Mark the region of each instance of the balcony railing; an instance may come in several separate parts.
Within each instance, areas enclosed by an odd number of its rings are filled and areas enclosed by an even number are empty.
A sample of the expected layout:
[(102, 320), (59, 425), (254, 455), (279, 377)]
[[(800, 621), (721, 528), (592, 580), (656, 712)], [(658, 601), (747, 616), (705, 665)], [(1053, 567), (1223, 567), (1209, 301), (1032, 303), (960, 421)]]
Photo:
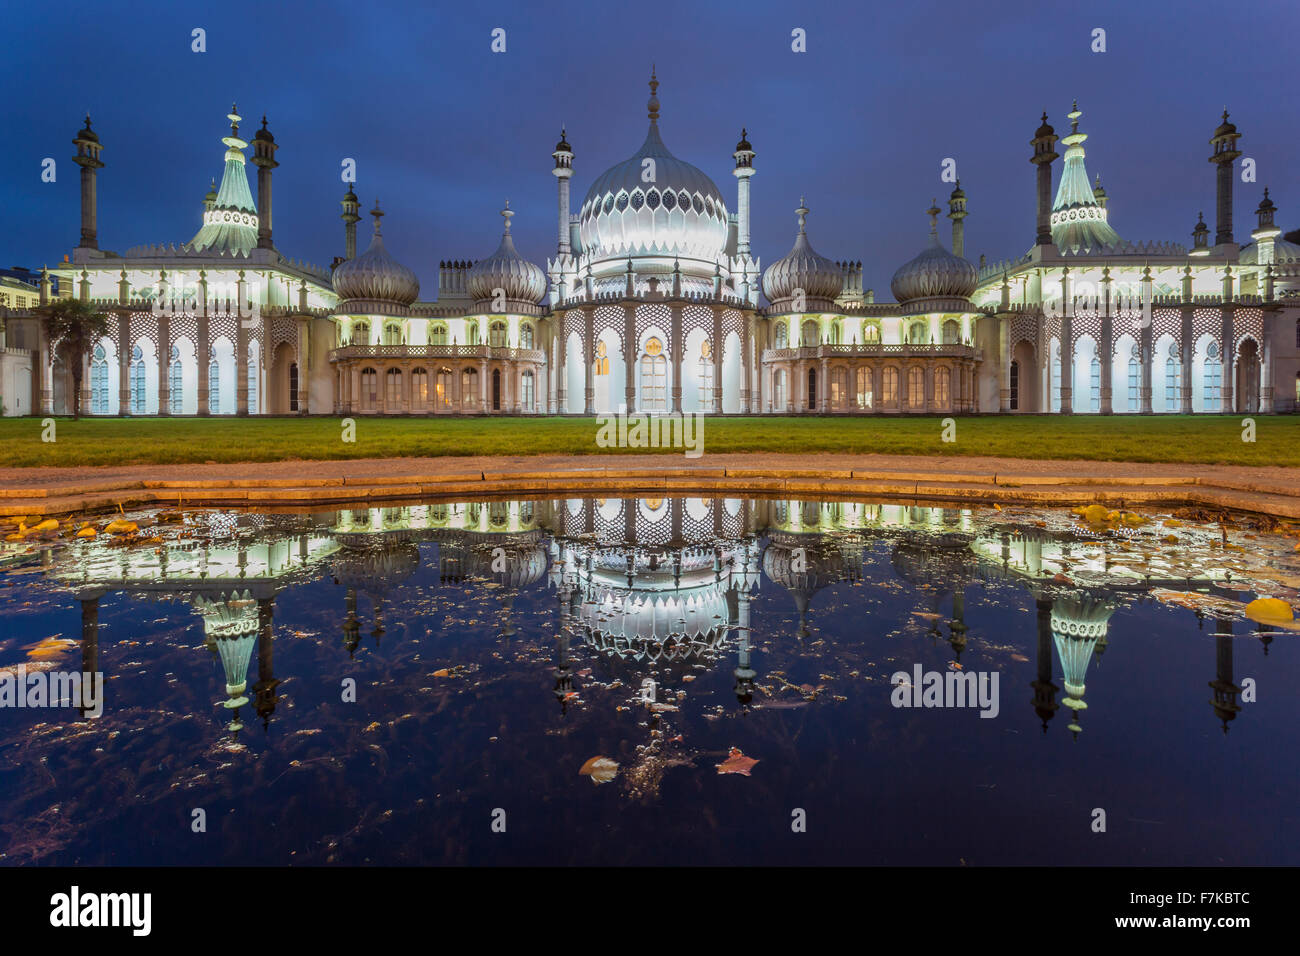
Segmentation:
[(817, 346), (763, 350), (763, 361), (787, 361), (828, 358), (865, 357), (931, 357), (980, 358), (980, 351), (973, 346), (955, 343), (930, 345), (912, 344), (822, 344)]
[(401, 360), (476, 359), (483, 360), (509, 360), (545, 364), (545, 355), (543, 350), (499, 347), (483, 345), (350, 345), (332, 350), (329, 355), (330, 362), (356, 359)]

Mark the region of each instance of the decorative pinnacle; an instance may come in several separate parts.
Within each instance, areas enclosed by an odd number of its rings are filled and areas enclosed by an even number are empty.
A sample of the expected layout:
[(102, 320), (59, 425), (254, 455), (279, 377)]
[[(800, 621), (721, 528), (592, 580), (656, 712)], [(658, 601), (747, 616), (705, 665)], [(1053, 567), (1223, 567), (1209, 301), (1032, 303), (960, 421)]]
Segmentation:
[(648, 116), (652, 123), (656, 123), (659, 116), (659, 109), (660, 105), (657, 95), (657, 89), (659, 85), (657, 78), (654, 64), (652, 64), (652, 75), (649, 83), (651, 94), (648, 104)]
[(806, 235), (806, 217), (810, 210), (806, 206), (805, 196), (801, 196), (800, 205), (796, 210), (799, 226), (799, 235)]
[(1078, 120), (1081, 115), (1081, 111), (1078, 109), (1077, 100), (1075, 99), (1072, 105), (1072, 110), (1067, 115), (1071, 121), (1072, 133), (1078, 133)]
[(374, 232), (377, 237), (382, 236), (381, 227), (381, 217), (386, 214), (380, 208), (379, 201), (376, 197), (375, 206), (370, 213), (374, 219)]
[(232, 108), (227, 117), (230, 120), (232, 128), (232, 136), (237, 137), (239, 124), (242, 118), (238, 113), (236, 104), (232, 103)]
[(505, 199), (505, 207), (500, 213), (504, 219), (505, 230), (505, 234), (509, 236), (510, 230), (510, 220), (515, 214), (509, 207), (509, 200)]
[(937, 219), (941, 212), (937, 204), (937, 200), (932, 197), (932, 205), (926, 212), (929, 216), (931, 221), (930, 226), (930, 232), (931, 238), (937, 240)]

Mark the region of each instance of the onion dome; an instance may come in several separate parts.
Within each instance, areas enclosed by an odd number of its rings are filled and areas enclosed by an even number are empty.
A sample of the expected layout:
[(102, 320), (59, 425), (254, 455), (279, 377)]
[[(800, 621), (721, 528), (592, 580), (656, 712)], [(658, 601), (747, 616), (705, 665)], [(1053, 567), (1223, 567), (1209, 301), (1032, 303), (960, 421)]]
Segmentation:
[(516, 250), (510, 232), (510, 220), (513, 215), (507, 199), (506, 208), (500, 212), (505, 221), (504, 232), (499, 246), (492, 255), (475, 263), (468, 271), (467, 290), (476, 303), (490, 303), (500, 295), (504, 295), (504, 307), (492, 306), (493, 313), (517, 310), (534, 312), (546, 293), (546, 275), (539, 266), (523, 258)]
[(555, 152), (572, 152), (571, 146), (567, 141), (567, 131), (562, 126), (562, 132), (561, 137), (555, 148)]
[[(712, 180), (698, 168), (673, 156), (665, 145), (658, 130), (659, 102), (656, 93), (658, 82), (652, 73), (649, 112), (650, 125), (643, 145), (630, 158), (609, 168), (592, 183), (580, 209), (580, 237), (583, 250), (597, 260), (635, 256), (661, 256), (708, 261), (710, 276), (713, 265), (723, 253), (728, 237), (728, 214), (724, 197)], [(653, 180), (647, 183), (642, 177), (653, 170)]]
[(338, 265), (333, 274), (333, 287), (340, 300), (338, 311), (342, 313), (357, 313), (387, 315), (407, 315), (419, 292), (419, 282), (414, 272), (399, 263), (388, 254), (383, 242), (380, 220), (384, 214), (377, 203), (371, 214), (374, 218), (374, 232), (370, 246), (365, 252)]
[(262, 141), (270, 143), (274, 143), (274, 138), (267, 127), (267, 118), (264, 114), (262, 118), (262, 128), (256, 132), (253, 137), (255, 141)]
[(747, 139), (747, 128), (742, 128), (742, 136), (736, 147), (735, 153), (736, 152), (752, 151), (752, 146)]
[(1238, 135), (1236, 126), (1229, 121), (1229, 112), (1225, 109), (1222, 116), (1222, 123), (1216, 128), (1212, 141), (1221, 137), (1232, 137)]
[(249, 144), (237, 135), (241, 118), (232, 104), (232, 111), (226, 116), (231, 125), (230, 134), (220, 140), (226, 147), (223, 180), (216, 196), (209, 207), (206, 200), (202, 227), (189, 244), (190, 250), (211, 255), (227, 255), (246, 256), (257, 246), (258, 214), (248, 183), (244, 150)]
[(204, 201), (207, 203), (215, 203), (218, 195), (214, 177), (210, 182), (210, 190), (205, 194)]
[(777, 310), (795, 305), (794, 300), (801, 289), (806, 305), (798, 311), (830, 308), (843, 287), (843, 277), (841, 269), (836, 263), (816, 253), (809, 243), (806, 232), (806, 217), (809, 211), (801, 196), (801, 204), (797, 211), (799, 230), (792, 250), (765, 270), (762, 282), (763, 292)]
[(384, 594), (408, 580), (416, 571), (420, 562), (418, 546), (411, 542), (399, 542), (375, 547), (364, 544), (345, 547), (334, 560), (333, 575), (336, 583), (348, 588), (355, 588), (370, 594)]
[(79, 140), (91, 143), (99, 143), (99, 137), (91, 130), (91, 120), (88, 112), (85, 118), (85, 123), (84, 128), (78, 131), (76, 139), (74, 139), (74, 144)]
[(968, 311), (970, 307), (969, 297), (978, 285), (978, 274), (974, 264), (949, 252), (938, 239), (937, 227), (938, 207), (933, 205), (927, 212), (931, 216), (930, 246), (898, 269), (891, 280), (891, 290), (898, 303), (907, 305), (909, 313), (929, 311)]

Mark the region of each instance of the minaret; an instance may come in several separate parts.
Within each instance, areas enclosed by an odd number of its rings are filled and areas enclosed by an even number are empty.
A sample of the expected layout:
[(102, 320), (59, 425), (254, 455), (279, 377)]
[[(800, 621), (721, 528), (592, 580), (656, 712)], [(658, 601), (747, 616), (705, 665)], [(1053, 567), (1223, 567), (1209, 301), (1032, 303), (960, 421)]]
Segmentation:
[(964, 219), (967, 215), (966, 208), (966, 195), (960, 186), (960, 180), (957, 180), (948, 202), (949, 208), (948, 216), (952, 221), (952, 254), (957, 257), (964, 257)]
[(742, 136), (733, 154), (736, 163), (733, 173), (738, 179), (738, 196), (737, 207), (738, 237), (737, 254), (743, 259), (750, 257), (750, 188), (749, 181), (755, 171), (752, 164), (755, 154), (747, 138), (747, 128), (742, 128)]
[(1274, 260), (1274, 249), (1276, 236), (1281, 235), (1281, 229), (1275, 226), (1274, 219), (1276, 207), (1269, 197), (1269, 189), (1265, 187), (1264, 196), (1256, 211), (1259, 226), (1251, 234), (1252, 239), (1256, 241), (1258, 250), (1257, 264), (1261, 266), (1271, 264)]
[(1053, 129), (1047, 122), (1047, 115), (1044, 110), (1041, 124), (1031, 142), (1034, 152), (1030, 160), (1037, 168), (1036, 215), (1036, 245), (1041, 246), (1052, 245), (1051, 229), (1051, 164), (1058, 156), (1053, 147), (1058, 138)]
[(1227, 735), (1229, 721), (1234, 720), (1241, 709), (1236, 697), (1244, 690), (1235, 684), (1233, 672), (1233, 638), (1231, 621), (1219, 616), (1216, 620), (1216, 678), (1208, 684), (1214, 693), (1210, 703), (1221, 724), (1223, 733)]
[(350, 260), (356, 257), (356, 223), (360, 221), (359, 209), (360, 205), (357, 197), (354, 192), (354, 184), (349, 184), (348, 190), (341, 202), (343, 212), (341, 217), (345, 224), (345, 260)]
[(273, 618), (274, 614), (274, 598), (258, 598), (258, 629), (257, 646), (258, 680), (253, 686), (255, 706), (255, 711), (262, 720), (264, 731), (269, 730), (269, 721), (274, 712), (277, 702), (276, 689), (281, 681), (274, 677), (273, 656), (274, 632)]
[(1100, 175), (1096, 173), (1093, 189), (1093, 195), (1098, 205), (1103, 209), (1107, 208), (1108, 195), (1104, 188), (1100, 182)]
[(573, 172), (572, 167), (573, 152), (567, 141), (566, 131), (563, 126), (561, 137), (552, 155), (555, 160), (553, 175), (557, 178), (558, 192), (558, 220), (557, 224), (558, 242), (557, 252), (560, 257), (571, 256), (570, 229), (570, 181)]
[(1233, 244), (1232, 202), (1233, 192), (1234, 162), (1242, 153), (1236, 148), (1240, 134), (1228, 118), (1229, 114), (1225, 108), (1222, 121), (1209, 142), (1213, 147), (1213, 153), (1207, 160), (1217, 166), (1216, 213), (1216, 247)]
[(262, 119), (262, 128), (255, 133), (253, 140), (254, 154), (251, 162), (258, 167), (258, 200), (259, 218), (257, 248), (273, 249), (272, 236), (272, 170), (279, 165), (273, 157), (278, 147), (267, 127), (267, 119), (265, 114)]
[(87, 113), (84, 128), (78, 132), (72, 143), (78, 148), (73, 160), (81, 167), (81, 220), (79, 248), (97, 249), (97, 170), (105, 165), (99, 158), (102, 149), (98, 136), (92, 131), (90, 117)]
[(1203, 212), (1198, 214), (1198, 221), (1192, 232), (1193, 240), (1193, 247), (1189, 254), (1191, 256), (1205, 256), (1209, 254), (1208, 241), (1209, 230), (1207, 225), (1204, 223)]

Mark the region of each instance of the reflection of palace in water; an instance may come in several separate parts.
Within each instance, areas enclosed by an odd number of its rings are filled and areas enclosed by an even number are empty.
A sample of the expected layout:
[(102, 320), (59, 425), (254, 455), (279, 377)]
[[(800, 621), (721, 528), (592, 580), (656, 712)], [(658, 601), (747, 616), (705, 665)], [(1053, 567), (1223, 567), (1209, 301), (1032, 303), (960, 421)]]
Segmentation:
[[(183, 601), (202, 619), (206, 644), (220, 662), (232, 733), (242, 728), (238, 711), (250, 703), (266, 728), (277, 704), (273, 651), (275, 600), (285, 590), (323, 578), (340, 588), (342, 647), (355, 657), (367, 629), (376, 646), (385, 632), (385, 614), (422, 565), (437, 567), (436, 588), (489, 590), (500, 605), (499, 637), (516, 634), (514, 598), (528, 589), (554, 588), (559, 612), (554, 694), (563, 709), (576, 692), (569, 654), (576, 639), (623, 671), (629, 683), (733, 655), (736, 699), (748, 707), (758, 678), (751, 655), (751, 604), (765, 579), (787, 592), (797, 618), (793, 640), (807, 640), (815, 595), (833, 585), (862, 581), (871, 554), (913, 589), (932, 638), (948, 642), (957, 661), (968, 644), (967, 590), (992, 584), (1028, 590), (1037, 609), (1033, 706), (1044, 730), (1062, 705), (1071, 712), (1070, 731), (1080, 732), (1089, 664), (1105, 653), (1112, 614), (1162, 586), (1236, 599), (1240, 594), (1221, 583), (1232, 577), (1206, 550), (1203, 566), (1182, 565), (1177, 578), (1162, 577), (1137, 558), (1122, 535), (1104, 536), (1028, 523), (980, 523), (972, 510), (853, 502), (631, 497), (428, 504), (287, 515), (192, 512), (181, 523), (155, 526), (153, 546), (120, 547), (101, 540), (81, 540), (39, 552), (44, 575), (81, 601), (83, 670), (98, 671), (98, 599), (119, 590), (133, 599)], [(1216, 657), (1209, 703), (1225, 731), (1240, 709), (1233, 673), (1233, 619), (1225, 609), (1215, 617)], [(1268, 651), (1268, 628), (1256, 632)], [(366, 621), (359, 599), (370, 604)], [(256, 680), (248, 684), (255, 657)]]

